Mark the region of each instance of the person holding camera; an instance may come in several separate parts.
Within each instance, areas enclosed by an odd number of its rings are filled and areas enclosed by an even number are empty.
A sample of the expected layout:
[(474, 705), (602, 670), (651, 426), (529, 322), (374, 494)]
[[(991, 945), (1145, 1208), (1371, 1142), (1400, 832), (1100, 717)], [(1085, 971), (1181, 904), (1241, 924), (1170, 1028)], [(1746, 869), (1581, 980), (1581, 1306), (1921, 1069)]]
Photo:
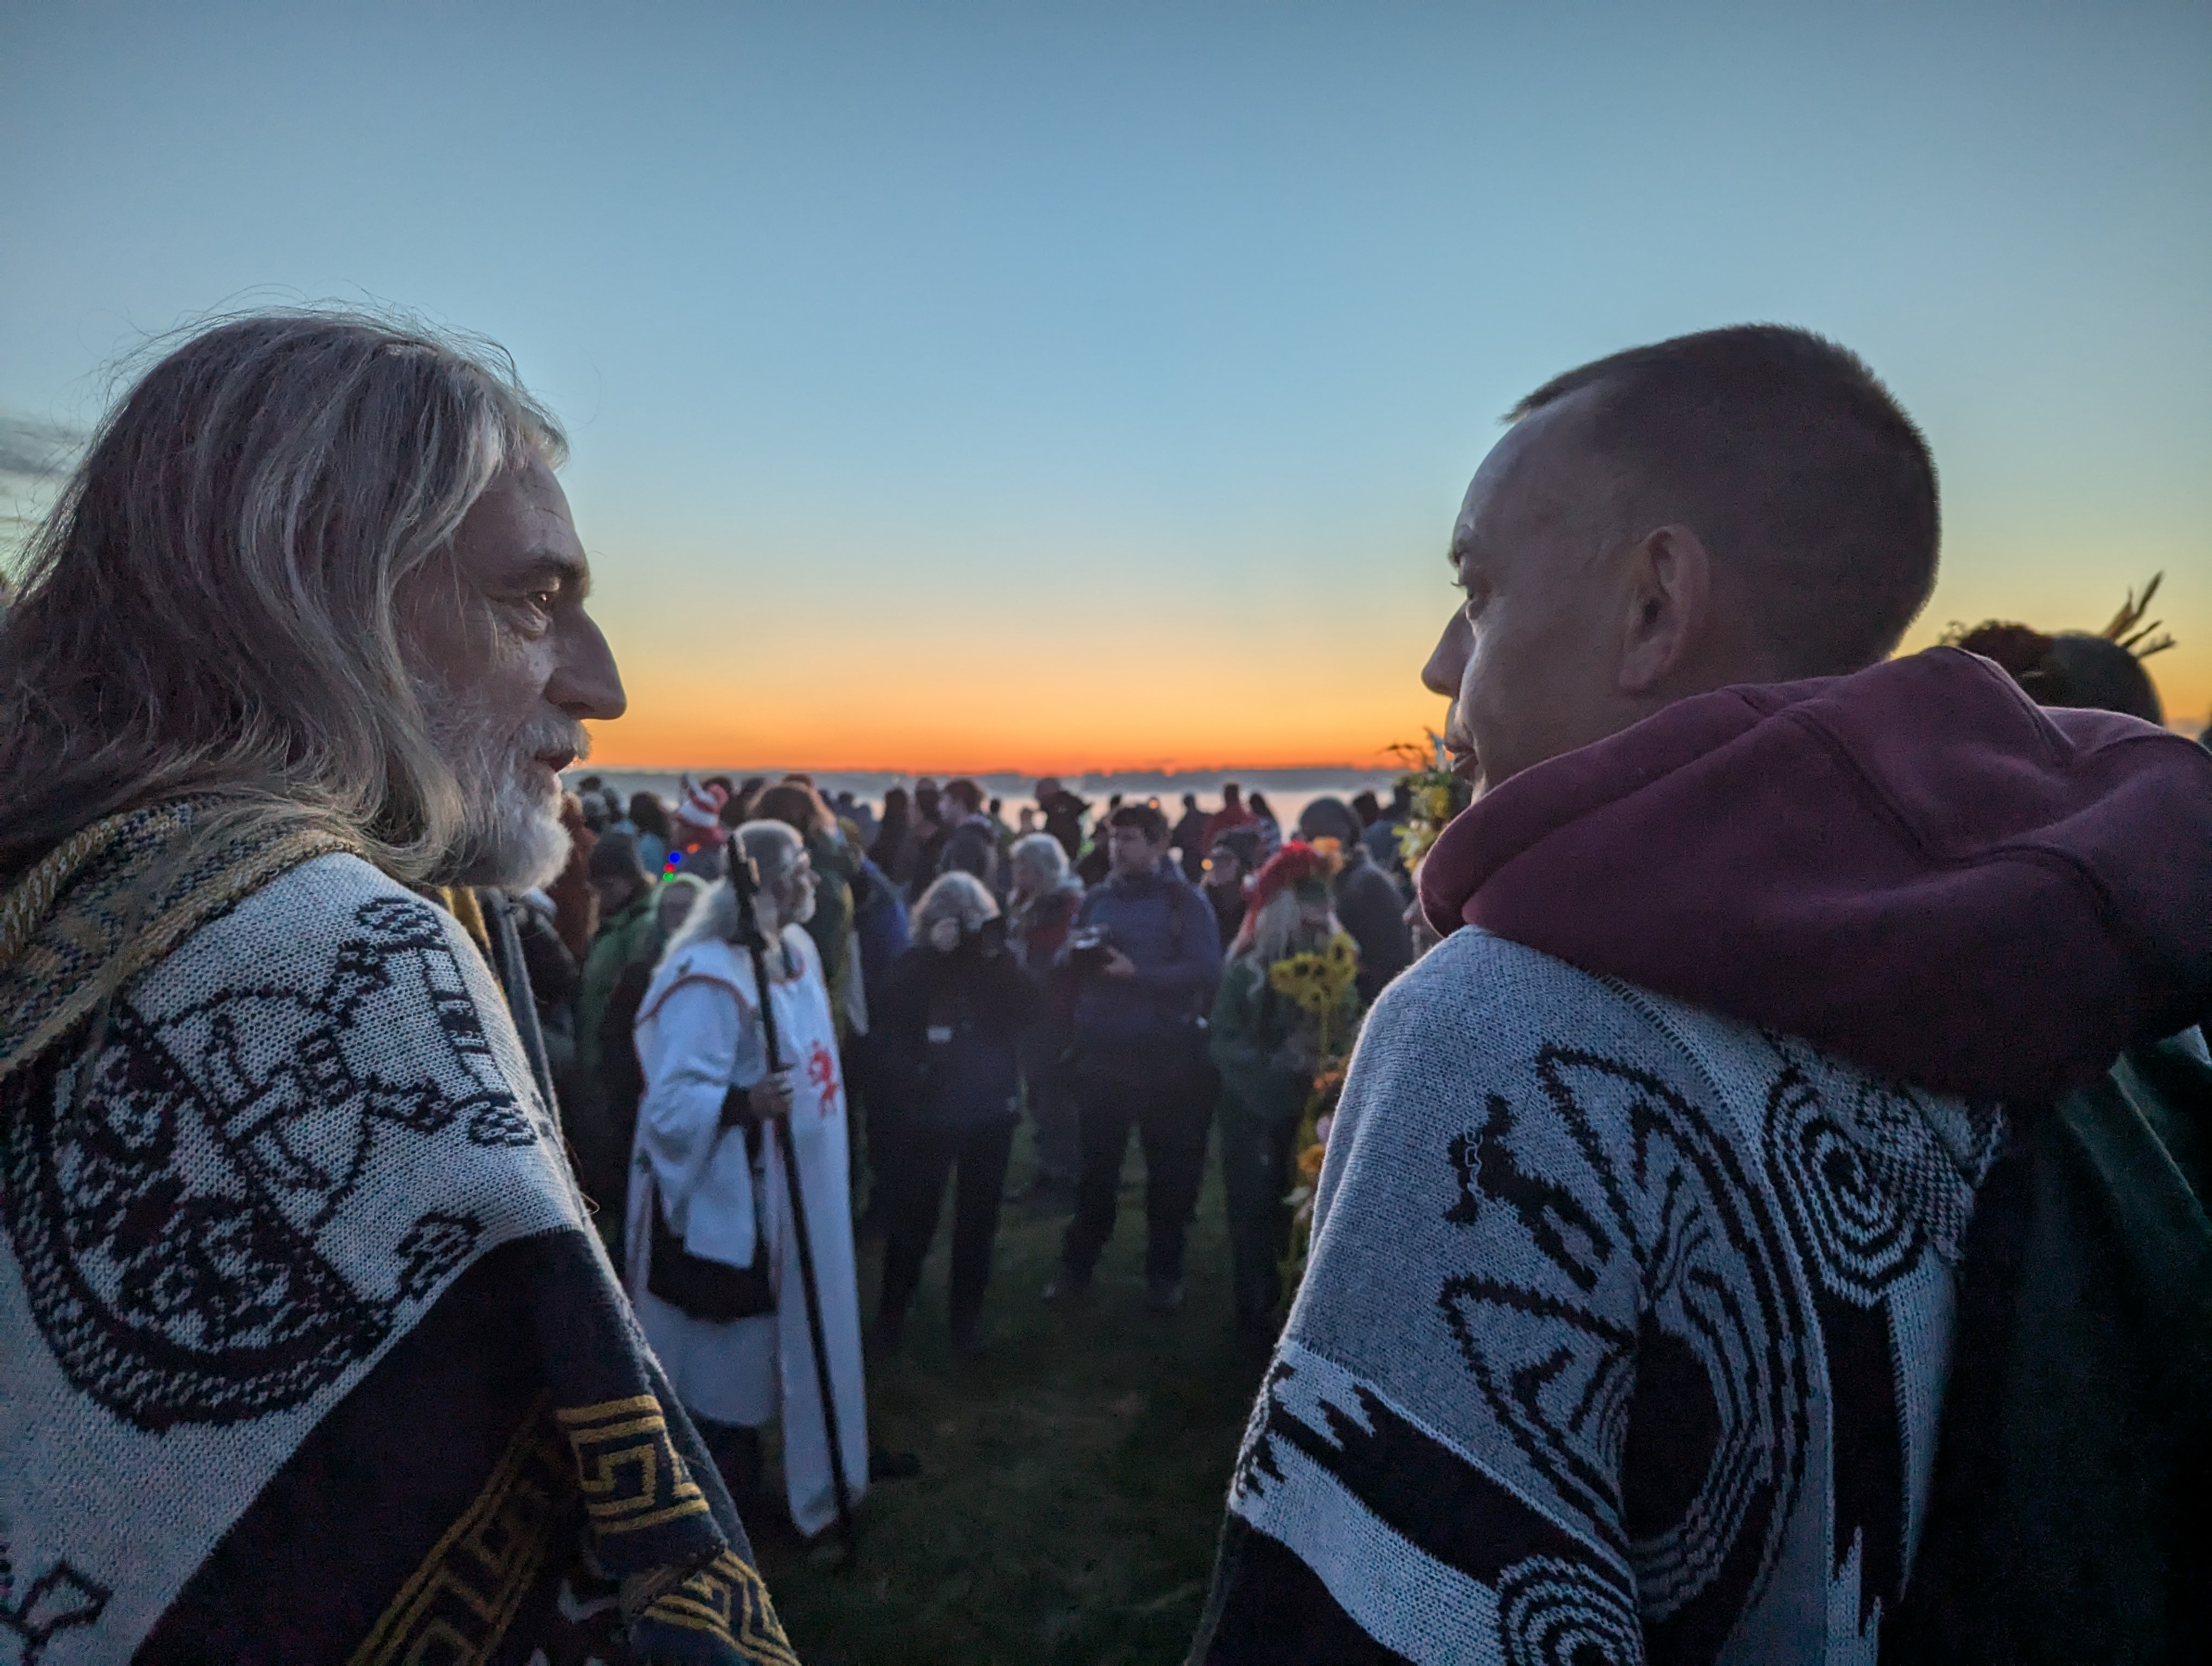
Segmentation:
[(899, 1163), (886, 1174), (886, 1245), (876, 1333), (879, 1349), (896, 1353), (937, 1225), (946, 1182), (957, 1171), (949, 1304), (953, 1349), (963, 1356), (981, 1351), (981, 1318), (1019, 1099), (1019, 1040), (1042, 1009), (1042, 991), (1006, 944), (1006, 921), (988, 888), (975, 876), (955, 869), (933, 881), (914, 910), (915, 943), (893, 964), (876, 1022), (898, 1130)]
[(1076, 1213), (1063, 1242), (1061, 1269), (1043, 1294), (1051, 1302), (1088, 1290), (1098, 1257), (1113, 1231), (1121, 1166), (1132, 1125), (1139, 1130), (1147, 1168), (1147, 1304), (1157, 1312), (1173, 1313), (1183, 1304), (1183, 1247), (1200, 1188), (1215, 1089), (1202, 1014), (1210, 1007), (1223, 963), (1213, 909), (1182, 876), (1164, 814), (1152, 804), (1127, 804), (1114, 811), (1107, 824), (1110, 876), (1089, 891), (1059, 962), (1075, 978), (1073, 1086), (1079, 1110), (1082, 1165)]

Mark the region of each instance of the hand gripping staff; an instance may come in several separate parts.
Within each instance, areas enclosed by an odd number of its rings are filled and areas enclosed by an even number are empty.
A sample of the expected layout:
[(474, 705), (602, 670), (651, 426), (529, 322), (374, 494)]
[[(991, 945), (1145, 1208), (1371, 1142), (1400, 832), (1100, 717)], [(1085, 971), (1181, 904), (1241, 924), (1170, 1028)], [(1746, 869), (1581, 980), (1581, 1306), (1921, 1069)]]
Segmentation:
[[(825, 1344), (823, 1322), (800, 1175), (787, 1116), (771, 1119), (784, 1170), (828, 1450), (839, 1533), (848, 1565), (857, 1560), (857, 1535)], [(738, 915), (738, 939), (749, 953), (755, 976), (769, 1071), (778, 1074), (785, 1069), (771, 1001), (766, 955), (769, 945), (757, 915), (758, 875), (757, 866), (743, 854), (734, 833), (726, 845), (727, 868)]]

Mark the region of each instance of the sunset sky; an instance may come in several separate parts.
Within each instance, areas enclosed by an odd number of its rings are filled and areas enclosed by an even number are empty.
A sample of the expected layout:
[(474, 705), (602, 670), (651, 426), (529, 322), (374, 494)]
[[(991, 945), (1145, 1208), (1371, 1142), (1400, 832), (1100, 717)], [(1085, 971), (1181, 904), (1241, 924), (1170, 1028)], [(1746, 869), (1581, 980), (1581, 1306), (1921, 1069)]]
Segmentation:
[(1364, 763), (1442, 718), (1415, 675), (1451, 599), (1442, 554), (1460, 493), (1511, 403), (1556, 371), (1632, 343), (1745, 319), (1810, 325), (1864, 353), (1930, 434), (1946, 491), (1944, 577), (1912, 643), (1984, 616), (2093, 629), (2155, 570), (2176, 649), (2150, 662), (2173, 719), (2200, 726), (2212, 707), (2212, 14), (2207, 5), (1501, 6), (1481, 4), (174, 5), (0, 3), (0, 420), (88, 424), (110, 398), (118, 360), (195, 317), (264, 301), (373, 301), (495, 337), (571, 427), (570, 492), (632, 708), (597, 737), (603, 763), (957, 769)]

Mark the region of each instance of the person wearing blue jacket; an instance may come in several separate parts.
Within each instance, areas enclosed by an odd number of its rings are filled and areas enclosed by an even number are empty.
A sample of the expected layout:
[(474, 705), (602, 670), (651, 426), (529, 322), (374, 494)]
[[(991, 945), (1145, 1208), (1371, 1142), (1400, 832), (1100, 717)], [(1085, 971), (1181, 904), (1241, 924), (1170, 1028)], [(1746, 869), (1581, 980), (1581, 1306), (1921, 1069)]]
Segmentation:
[(1089, 891), (1057, 964), (1075, 979), (1073, 1086), (1079, 1110), (1082, 1165), (1076, 1213), (1063, 1242), (1061, 1268), (1043, 1295), (1053, 1302), (1085, 1291), (1115, 1222), (1121, 1172), (1131, 1128), (1139, 1130), (1147, 1172), (1147, 1303), (1157, 1312), (1173, 1313), (1183, 1304), (1183, 1250), (1202, 1175), (1217, 1079), (1206, 1054), (1206, 1023), (1223, 966), (1214, 909), (1182, 877), (1162, 812), (1149, 803), (1120, 806), (1109, 818), (1109, 876)]
[(974, 876), (956, 869), (934, 880), (914, 909), (915, 943), (891, 966), (873, 1028), (884, 1061), (884, 1085), (896, 1103), (896, 1161), (879, 1176), (887, 1214), (885, 1257), (876, 1334), (879, 1350), (896, 1353), (937, 1225), (947, 1180), (957, 1170), (950, 1287), (951, 1335), (955, 1353), (969, 1355), (981, 1350), (981, 1319), (1019, 1099), (1019, 1039), (1042, 1011), (1042, 992), (1006, 945), (1003, 917), (988, 888)]

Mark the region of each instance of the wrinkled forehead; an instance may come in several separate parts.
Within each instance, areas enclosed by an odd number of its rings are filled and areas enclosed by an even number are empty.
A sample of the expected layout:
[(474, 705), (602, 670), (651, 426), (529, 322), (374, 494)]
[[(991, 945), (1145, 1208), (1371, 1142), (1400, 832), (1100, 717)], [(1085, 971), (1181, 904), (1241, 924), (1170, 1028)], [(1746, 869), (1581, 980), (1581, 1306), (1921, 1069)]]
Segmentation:
[(454, 542), (454, 555), (464, 570), (477, 577), (511, 576), (516, 570), (539, 564), (572, 570), (580, 577), (588, 573), (587, 563), (563, 489), (546, 461), (533, 453), (495, 477), (465, 514)]

